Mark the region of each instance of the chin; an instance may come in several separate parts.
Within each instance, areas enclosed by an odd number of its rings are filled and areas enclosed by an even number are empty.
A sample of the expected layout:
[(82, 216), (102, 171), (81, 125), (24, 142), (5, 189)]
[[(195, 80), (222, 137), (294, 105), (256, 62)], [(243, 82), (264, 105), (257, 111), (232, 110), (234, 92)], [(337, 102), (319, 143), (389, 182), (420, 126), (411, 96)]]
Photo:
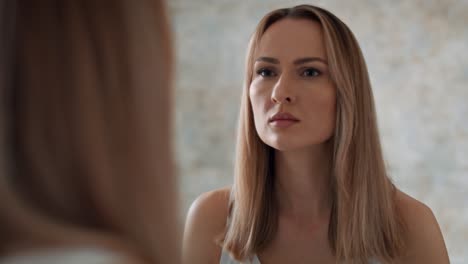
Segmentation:
[(327, 143), (330, 142), (331, 137), (316, 139), (318, 140), (311, 140), (306, 142), (302, 141), (303, 142), (296, 140), (291, 140), (291, 136), (286, 138), (277, 138), (265, 140), (262, 140), (265, 144), (271, 147), (276, 150), (281, 151), (293, 151), (307, 148), (322, 145)]
[(290, 151), (300, 149), (308, 146), (305, 144), (298, 144), (295, 142), (291, 142), (291, 140), (277, 140), (275, 141), (264, 141), (265, 144), (271, 147), (276, 150), (281, 151)]

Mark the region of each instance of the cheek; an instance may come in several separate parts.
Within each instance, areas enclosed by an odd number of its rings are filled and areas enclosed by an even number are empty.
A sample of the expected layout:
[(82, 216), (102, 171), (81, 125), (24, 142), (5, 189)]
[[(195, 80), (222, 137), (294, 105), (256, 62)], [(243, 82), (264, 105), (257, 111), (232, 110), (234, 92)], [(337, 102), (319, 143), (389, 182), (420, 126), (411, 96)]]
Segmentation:
[(330, 84), (329, 84), (324, 87), (326, 89), (322, 89), (312, 96), (314, 97), (310, 99), (315, 103), (310, 104), (312, 108), (314, 105), (317, 109), (315, 110), (323, 116), (323, 117), (329, 119), (330, 115), (336, 112), (335, 107), (336, 109), (336, 88)]
[(261, 140), (265, 142), (268, 129), (267, 127), (268, 119), (268, 109), (270, 109), (272, 104), (270, 99), (270, 95), (266, 87), (252, 84), (249, 88), (249, 96), (251, 107), (253, 114), (254, 123), (255, 129), (257, 133)]
[(317, 104), (316, 104), (319, 109), (316, 110), (321, 114), (320, 116), (326, 120), (333, 119), (336, 113), (336, 97), (335, 93), (331, 93), (325, 95), (318, 98), (317, 99)]
[(268, 88), (264, 86), (253, 83), (252, 83), (250, 87), (249, 88), (249, 96), (255, 119), (261, 119), (271, 105), (270, 94)]
[(310, 125), (314, 127), (324, 136), (328, 135), (334, 132), (335, 127), (336, 115), (336, 89), (330, 86), (330, 89), (323, 93), (319, 93), (312, 96), (306, 101), (311, 102), (306, 105), (307, 111), (310, 117)]

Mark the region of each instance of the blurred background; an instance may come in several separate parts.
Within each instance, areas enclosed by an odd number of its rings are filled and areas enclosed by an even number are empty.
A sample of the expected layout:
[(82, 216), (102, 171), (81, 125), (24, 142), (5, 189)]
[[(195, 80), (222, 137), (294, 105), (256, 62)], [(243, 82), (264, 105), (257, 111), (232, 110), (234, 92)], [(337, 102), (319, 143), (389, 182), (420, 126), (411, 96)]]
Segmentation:
[(265, 0), (247, 1), (221, 0), (169, 0), (168, 5), (172, 21), (177, 55), (175, 100), (176, 104), (176, 150), (182, 198), (182, 214), (184, 218), (192, 201), (201, 193), (231, 184), (233, 179), (233, 160), (236, 126), (243, 80), (245, 54), (249, 37), (258, 22), (267, 12), (277, 8), (306, 3), (313, 4), (326, 8), (343, 20), (356, 35), (366, 59), (373, 87), (384, 153), (390, 174), (399, 188), (431, 207), (441, 226), (452, 263), (468, 263), (468, 39), (468, 0), (407, 0), (391, 1), (363, 0), (293, 1)]

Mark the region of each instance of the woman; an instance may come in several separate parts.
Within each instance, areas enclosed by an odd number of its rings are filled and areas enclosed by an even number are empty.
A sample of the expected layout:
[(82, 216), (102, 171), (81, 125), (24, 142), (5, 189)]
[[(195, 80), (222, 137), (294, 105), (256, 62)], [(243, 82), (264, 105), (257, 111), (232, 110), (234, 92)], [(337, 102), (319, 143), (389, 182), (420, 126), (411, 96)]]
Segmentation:
[(394, 186), (386, 173), (378, 134), (374, 102), (366, 66), (358, 44), (349, 28), (330, 12), (314, 6), (302, 5), (296, 7), (276, 10), (268, 14), (261, 20), (252, 37), (247, 55), (246, 80), (242, 100), (238, 136), (234, 183), (232, 187), (205, 193), (196, 200), (189, 211), (184, 234), (183, 255), (184, 263), (298, 263), (448, 263), (448, 257), (442, 236), (435, 217), (427, 206), (403, 193)]
[(170, 95), (172, 56), (165, 6), (159, 1), (143, 1), (45, 0), (37, 1), (13, 0), (0, 2), (1, 35), (0, 60), (1, 117), (0, 192), (1, 263), (179, 263), (177, 224), (176, 183), (172, 173), (170, 105)]

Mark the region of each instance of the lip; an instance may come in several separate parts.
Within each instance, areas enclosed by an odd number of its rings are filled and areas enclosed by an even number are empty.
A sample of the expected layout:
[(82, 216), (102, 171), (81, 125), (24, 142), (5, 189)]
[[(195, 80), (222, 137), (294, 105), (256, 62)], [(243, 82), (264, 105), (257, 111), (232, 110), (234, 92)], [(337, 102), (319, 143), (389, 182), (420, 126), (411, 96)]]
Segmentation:
[(291, 114), (286, 112), (279, 112), (274, 115), (269, 119), (269, 123), (277, 127), (288, 127), (294, 124), (299, 122), (300, 120)]

